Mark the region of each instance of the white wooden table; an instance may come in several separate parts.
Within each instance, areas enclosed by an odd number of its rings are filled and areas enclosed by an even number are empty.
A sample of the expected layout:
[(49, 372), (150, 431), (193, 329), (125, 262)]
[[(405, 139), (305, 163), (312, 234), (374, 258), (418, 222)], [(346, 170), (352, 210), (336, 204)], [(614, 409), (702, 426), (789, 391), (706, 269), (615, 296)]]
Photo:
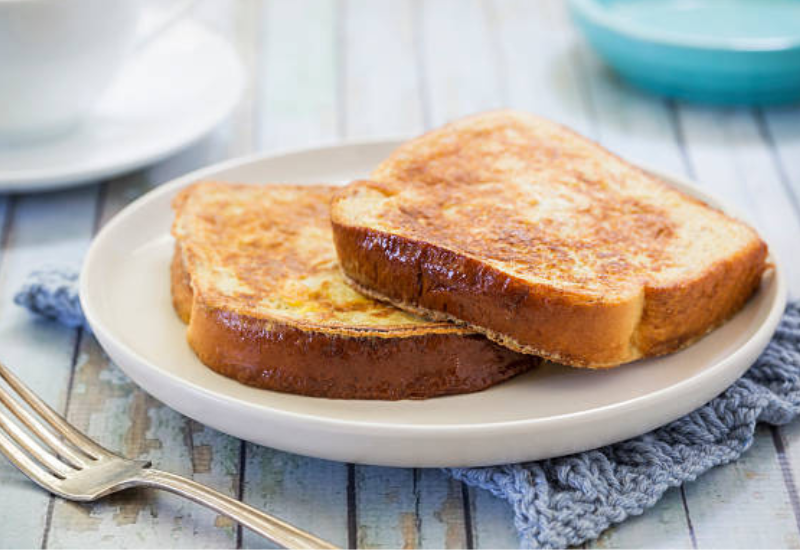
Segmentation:
[[(337, 543), (353, 547), (515, 547), (517, 543), (510, 510), (487, 493), (462, 487), (438, 471), (355, 466), (306, 458), (248, 444), (212, 430), (179, 415), (140, 390), (106, 358), (91, 335), (34, 319), (11, 302), (25, 274), (44, 263), (79, 261), (95, 231), (126, 203), (157, 185), (197, 167), (250, 152), (375, 137), (410, 136), (461, 115), (502, 106), (528, 110), (562, 121), (628, 158), (699, 180), (704, 187), (740, 206), (786, 260), (792, 295), (800, 295), (800, 107), (776, 110), (710, 109), (651, 98), (620, 83), (578, 39), (559, 0), (390, 0), (238, 0), (204, 0), (194, 15), (230, 38), (239, 51), (251, 77), (247, 93), (233, 116), (209, 138), (163, 163), (127, 176), (53, 194), (0, 197), (0, 357), (51, 403), (105, 445), (238, 496)], [(800, 547), (800, 422), (779, 429), (760, 428), (752, 449), (739, 461), (669, 494), (653, 510), (612, 529), (590, 547)], [(0, 547), (175, 547), (262, 547), (267, 543), (204, 509), (169, 495), (147, 491), (129, 492), (90, 506), (68, 503), (41, 492), (0, 458)]]

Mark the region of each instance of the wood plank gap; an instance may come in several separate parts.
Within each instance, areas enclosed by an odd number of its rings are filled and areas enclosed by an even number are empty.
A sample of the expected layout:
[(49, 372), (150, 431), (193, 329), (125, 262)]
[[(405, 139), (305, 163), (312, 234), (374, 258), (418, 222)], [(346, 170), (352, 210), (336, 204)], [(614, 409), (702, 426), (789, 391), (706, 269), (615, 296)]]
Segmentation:
[(356, 493), (357, 489), (356, 484), (355, 465), (351, 463), (347, 463), (347, 525), (348, 547), (352, 549), (358, 548), (358, 521)]
[[(684, 165), (684, 170), (691, 180), (695, 180), (696, 176), (693, 164), (689, 156), (684, 130), (677, 109), (677, 105), (674, 99), (669, 99), (665, 101), (670, 122), (672, 127), (676, 142), (679, 148), (681, 158)], [(684, 505), (685, 503), (685, 496), (682, 487), (681, 489), (682, 497), (684, 497)], [(694, 535), (692, 532), (692, 539), (694, 544)], [(687, 518), (688, 516), (688, 508), (687, 510)]]
[[(12, 222), (16, 208), (17, 199), (17, 195), (10, 195), (7, 199), (7, 203), (4, 222), (2, 228), (2, 235), (0, 235), (0, 249), (4, 252), (7, 250), (9, 245), (12, 231)], [(5, 258), (5, 254), (0, 255), (0, 263)]]
[(348, 547), (354, 549), (358, 547), (358, 525), (356, 493), (357, 489), (355, 475), (355, 465), (351, 463), (347, 463), (347, 525)]
[(346, 25), (348, 9), (347, 0), (338, 0), (337, 5), (335, 22), (336, 28), (336, 36), (335, 41), (337, 50), (336, 55), (337, 70), (336, 73), (336, 82), (337, 128), (337, 132), (339, 139), (344, 139), (347, 134), (347, 75), (347, 33)]
[(463, 511), (464, 517), (465, 535), (466, 549), (474, 549), (475, 545), (473, 529), (473, 524), (470, 493), (468, 487), (465, 483), (460, 482), (461, 486)]
[(787, 457), (786, 448), (779, 426), (770, 426), (772, 438), (777, 454), (778, 460), (786, 487), (789, 499), (798, 529), (798, 533), (800, 533), (800, 498), (798, 495), (797, 486)]
[(693, 525), (690, 514), (685, 491), (683, 484), (679, 489), (684, 510), (692, 546), (693, 549), (697, 549), (698, 547)]
[(105, 210), (108, 193), (108, 181), (103, 181), (98, 186), (97, 196), (95, 204), (95, 217), (92, 232), (93, 236), (97, 234), (100, 228)]
[(420, 472), (418, 468), (414, 468), (412, 476), (412, 492), (414, 500), (414, 520), (417, 537), (417, 547), (423, 547), (424, 545), (422, 539), (422, 520), (420, 512), (421, 508), (421, 495), (419, 483), (420, 479)]
[(47, 548), (49, 540), (49, 535), (52, 522), (53, 513), (55, 501), (55, 495), (50, 494), (47, 507), (45, 521), (45, 525), (43, 530), (41, 543), (39, 548), (43, 549)]
[[(237, 495), (237, 500), (244, 502), (245, 471), (247, 442), (244, 440), (240, 440), (239, 459), (239, 465)], [(243, 546), (243, 528), (241, 524), (237, 524), (236, 535), (236, 548), (240, 550)]]
[(432, 122), (431, 101), (430, 94), (426, 91), (429, 90), (427, 74), (427, 64), (425, 63), (424, 46), (423, 7), (422, 0), (414, 0), (412, 7), (412, 16), (414, 43), (414, 49), (413, 53), (416, 67), (418, 92), (422, 109), (422, 116), (424, 128), (426, 130), (430, 129)]
[(753, 114), (760, 136), (766, 145), (780, 181), (798, 217), (800, 217), (800, 199), (795, 192), (777, 149), (774, 138), (766, 122), (763, 112), (760, 108), (754, 108)]
[[(76, 367), (84, 332), (83, 328), (79, 327), (76, 332), (71, 360), (70, 371), (68, 379), (63, 417), (68, 418), (74, 384)], [(46, 514), (45, 523), (42, 536), (41, 548), (44, 549), (48, 547), (49, 538), (52, 522), (55, 500), (55, 496), (50, 494)]]
[(502, 53), (502, 47), (498, 29), (498, 19), (494, 1), (488, 0), (481, 0), (481, 5), (488, 28), (487, 33), (496, 68), (499, 85), (499, 95), (503, 106), (509, 105), (510, 99), (508, 68), (505, 57)]
[[(70, 373), (68, 378), (63, 416), (66, 419), (69, 415), (74, 385), (76, 371), (76, 367), (84, 334), (84, 327), (79, 327), (76, 331), (70, 363)], [(106, 193), (106, 182), (101, 182), (98, 186), (95, 202), (95, 210), (93, 223), (92, 234), (95, 236), (99, 229), (105, 201)], [(52, 525), (52, 521), (55, 502), (55, 496), (51, 494), (49, 498), (40, 548), (45, 549), (48, 547), (49, 537)]]

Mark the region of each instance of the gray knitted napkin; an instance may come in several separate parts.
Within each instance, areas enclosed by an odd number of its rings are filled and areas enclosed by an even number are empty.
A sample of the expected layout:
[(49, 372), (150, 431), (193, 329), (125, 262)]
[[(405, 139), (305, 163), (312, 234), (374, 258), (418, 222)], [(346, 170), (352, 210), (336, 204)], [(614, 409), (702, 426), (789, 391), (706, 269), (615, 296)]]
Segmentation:
[[(749, 448), (758, 422), (782, 426), (800, 413), (800, 303), (791, 303), (788, 308), (770, 344), (751, 368), (727, 390), (707, 404), (682, 418), (644, 435), (598, 449), (555, 459), (493, 467), (446, 469), (450, 475), (471, 485), (487, 490), (512, 505), (521, 546), (532, 548), (556, 548), (579, 545), (598, 536), (608, 527), (633, 515), (639, 515), (658, 501), (668, 489), (692, 480), (715, 466), (733, 461)], [(77, 272), (66, 268), (53, 268), (34, 272), (14, 300), (34, 312), (72, 327), (84, 324), (77, 295)]]

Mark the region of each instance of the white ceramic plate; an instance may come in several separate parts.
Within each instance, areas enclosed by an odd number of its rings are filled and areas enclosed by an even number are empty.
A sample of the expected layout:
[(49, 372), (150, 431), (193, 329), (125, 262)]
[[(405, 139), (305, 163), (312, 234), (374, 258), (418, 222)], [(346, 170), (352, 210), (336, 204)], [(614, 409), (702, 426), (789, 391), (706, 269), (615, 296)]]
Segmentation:
[[(189, 174), (144, 196), (115, 217), (99, 234), (87, 255), (81, 281), (81, 304), (98, 339), (113, 360), (141, 387), (179, 412), (222, 431), (253, 442), (301, 454), (342, 461), (395, 466), (460, 466), (495, 464), (544, 458), (585, 450), (641, 434), (685, 414), (713, 398), (740, 376), (766, 346), (785, 307), (786, 289), (779, 267), (768, 273), (758, 293), (734, 319), (690, 348), (675, 354), (604, 371), (592, 371), (549, 365), (480, 393), (418, 401), (383, 402), (330, 400), (297, 396), (249, 388), (212, 372), (200, 363), (185, 341), (185, 328), (172, 310), (169, 286), (169, 262), (172, 252), (170, 201), (181, 187), (204, 177), (237, 182), (339, 182), (366, 175), (397, 146), (396, 142), (346, 145), (270, 156), (258, 156), (227, 162)], [(711, 203), (718, 203), (677, 178), (662, 176), (678, 187)]]
[(161, 159), (197, 140), (212, 129), (230, 112), (237, 102), (244, 85), (244, 73), (237, 55), (226, 41), (197, 23), (188, 20), (181, 22), (150, 44), (127, 63), (92, 115), (75, 131), (57, 139), (23, 145), (0, 145), (0, 191), (29, 192), (87, 183), (129, 171)]

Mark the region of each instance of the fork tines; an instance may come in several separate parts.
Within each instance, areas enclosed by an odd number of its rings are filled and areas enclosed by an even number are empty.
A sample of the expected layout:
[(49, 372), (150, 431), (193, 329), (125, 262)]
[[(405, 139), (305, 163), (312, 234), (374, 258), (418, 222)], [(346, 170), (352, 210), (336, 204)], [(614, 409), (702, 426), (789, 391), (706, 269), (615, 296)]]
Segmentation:
[[(0, 384), (0, 400), (9, 412), (35, 435), (40, 441), (33, 437), (8, 415), (0, 409), (0, 450), (8, 459), (33, 480), (51, 490), (53, 484), (66, 478), (68, 474), (85, 468), (93, 462), (109, 456), (109, 452), (98, 445), (72, 426), (68, 422), (24, 385), (13, 373), (0, 363), (0, 376), (17, 397)], [(20, 401), (24, 402), (30, 409), (26, 408)]]

